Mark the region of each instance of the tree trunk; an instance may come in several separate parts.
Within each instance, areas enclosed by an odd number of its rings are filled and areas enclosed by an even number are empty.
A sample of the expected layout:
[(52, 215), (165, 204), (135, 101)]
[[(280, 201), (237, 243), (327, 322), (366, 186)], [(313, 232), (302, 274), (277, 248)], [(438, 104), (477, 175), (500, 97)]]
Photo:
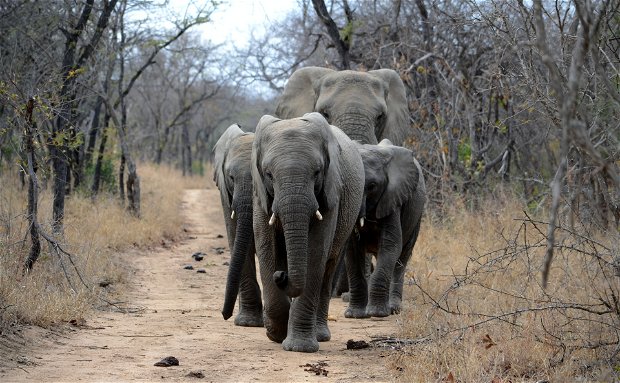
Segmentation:
[[(121, 157), (121, 161), (119, 167), (119, 173), (118, 177), (119, 181), (119, 195), (120, 201), (122, 206), (124, 206), (125, 200), (125, 183), (124, 179), (125, 169), (125, 165), (126, 159), (124, 155), (122, 153)], [(119, 126), (118, 130), (122, 129)]]
[(35, 157), (33, 138), (35, 128), (33, 120), (34, 99), (31, 98), (27, 103), (26, 114), (26, 125), (25, 146), (27, 158), (28, 180), (28, 207), (27, 207), (29, 227), (32, 245), (28, 257), (25, 262), (25, 272), (30, 271), (40, 255), (41, 246), (37, 220), (38, 210), (38, 182), (36, 174)]
[(189, 136), (189, 131), (188, 124), (184, 122), (182, 129), (182, 134), (183, 156), (183, 177), (187, 174), (192, 175), (192, 161), (191, 148), (191, 144)]
[(100, 187), (100, 183), (102, 167), (103, 158), (108, 135), (106, 130), (105, 130), (109, 123), (110, 117), (109, 113), (106, 113), (104, 117), (104, 128), (98, 150), (98, 154), (94, 171), (92, 184), (91, 191), (93, 197), (98, 194)]
[[(337, 50), (341, 61), (340, 69), (345, 70), (350, 68), (350, 54), (349, 52), (351, 36), (345, 36), (343, 40), (339, 29), (330, 15), (325, 4), (324, 0), (312, 0), (313, 6), (317, 15), (326, 28), (329, 36)], [(351, 23), (354, 21), (349, 19), (349, 12), (347, 12), (347, 23)], [(348, 6), (345, 0), (345, 10), (348, 10)]]
[[(97, 100), (96, 104), (94, 108), (94, 113), (90, 131), (89, 130), (88, 141), (85, 148), (83, 160), (83, 167), (87, 167), (91, 165), (92, 157), (96, 143), (96, 141), (99, 131), (101, 110), (103, 105), (103, 101), (101, 95)], [(104, 94), (106, 91), (107, 86), (104, 83)]]

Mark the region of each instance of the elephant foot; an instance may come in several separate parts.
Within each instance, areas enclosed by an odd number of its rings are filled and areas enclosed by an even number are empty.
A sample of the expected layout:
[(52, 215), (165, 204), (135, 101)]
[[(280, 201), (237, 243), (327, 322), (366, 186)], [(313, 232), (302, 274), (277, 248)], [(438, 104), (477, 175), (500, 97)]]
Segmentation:
[(313, 338), (301, 338), (289, 336), (282, 342), (283, 349), (287, 351), (302, 352), (310, 353), (313, 352), (317, 352), (319, 349), (319, 344), (317, 340)]
[(390, 302), (390, 313), (393, 314), (400, 314), (402, 308), (401, 307), (401, 301), (399, 300), (398, 302), (394, 301)]
[(370, 305), (366, 308), (366, 312), (367, 316), (372, 317), (385, 317), (389, 316), (391, 312), (390, 308), (386, 305)]
[(273, 321), (268, 318), (265, 318), (264, 325), (266, 329), (266, 335), (270, 340), (278, 343), (282, 343), (285, 339), (287, 335), (287, 322), (282, 323), (278, 323)]
[(330, 340), (331, 338), (331, 333), (327, 325), (321, 325), (317, 324), (317, 331), (316, 340), (319, 342), (325, 342)]
[(346, 318), (368, 318), (369, 316), (364, 308), (348, 307), (345, 312), (345, 314), (344, 314)]
[(264, 323), (263, 319), (262, 312), (258, 312), (258, 313), (250, 311), (241, 311), (235, 318), (234, 323), (235, 325), (245, 327), (263, 327)]

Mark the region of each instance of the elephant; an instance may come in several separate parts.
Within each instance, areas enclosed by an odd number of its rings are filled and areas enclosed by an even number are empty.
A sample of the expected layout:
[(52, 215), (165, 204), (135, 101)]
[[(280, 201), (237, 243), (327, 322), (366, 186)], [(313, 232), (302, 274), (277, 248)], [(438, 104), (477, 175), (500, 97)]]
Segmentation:
[(255, 250), (252, 219), (253, 215), (252, 178), (250, 167), (252, 148), (254, 133), (246, 133), (236, 124), (232, 124), (221, 136), (214, 147), (213, 153), (214, 173), (214, 180), (219, 189), (231, 254), (231, 257), (226, 286), (225, 300), (222, 313), (225, 320), (231, 317), (238, 294), (240, 289), (239, 312), (234, 321), (235, 325), (250, 327), (263, 327), (263, 319), (261, 293), (256, 276), (256, 269), (254, 256)]
[(398, 145), (402, 144), (408, 134), (409, 120), (409, 113), (405, 87), (397, 72), (390, 69), (382, 69), (365, 72), (347, 70), (341, 71), (318, 67), (306, 67), (295, 71), (290, 77), (278, 102), (275, 113), (280, 118), (289, 118), (298, 117), (309, 112), (320, 112), (329, 123), (338, 127), (353, 140), (366, 144), (376, 144), (382, 139), (386, 138)]
[[(346, 251), (346, 263), (350, 287), (349, 305), (345, 312), (345, 318), (383, 317), (400, 312), (405, 269), (410, 258), (419, 233), (426, 200), (424, 178), (419, 164), (411, 150), (395, 145), (384, 139), (378, 145), (358, 144), (358, 149), (363, 160), (365, 176), (364, 197), (360, 211), (360, 217)], [(370, 277), (369, 287), (365, 275), (364, 258), (367, 253), (374, 253), (376, 257), (376, 266)]]
[(337, 261), (358, 217), (362, 201), (364, 178), (361, 157), (354, 143), (339, 129), (331, 125), (318, 113), (308, 113), (301, 117), (283, 120), (269, 115), (263, 116), (257, 125), (252, 155), (252, 175), (254, 191), (254, 234), (263, 290), (265, 328), (269, 340), (282, 343), (283, 350), (302, 352), (317, 352), (321, 342), (330, 340), (331, 334), (327, 324), (331, 282)]

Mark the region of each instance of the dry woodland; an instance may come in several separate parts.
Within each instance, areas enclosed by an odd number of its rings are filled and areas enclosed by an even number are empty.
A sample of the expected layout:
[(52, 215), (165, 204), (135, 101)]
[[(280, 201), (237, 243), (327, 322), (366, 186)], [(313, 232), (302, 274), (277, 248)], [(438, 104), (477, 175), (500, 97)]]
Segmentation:
[[(349, 321), (333, 313), (343, 341), (348, 327), (357, 338), (365, 337), (373, 349), (359, 358), (334, 344), (325, 353), (331, 367), (315, 357), (307, 362), (320, 373), (331, 369), (331, 380), (348, 381), (475, 382), (607, 382), (620, 380), (620, 25), (620, 0), (409, 0), (299, 0), (288, 15), (264, 24), (265, 33), (252, 34), (246, 44), (212, 44), (207, 31), (223, 4), (209, 0), (190, 2), (182, 12), (165, 2), (134, 0), (56, 0), (43, 2), (0, 1), (0, 355), (0, 377), (18, 380), (28, 368), (44, 379), (43, 363), (27, 364), (20, 355), (21, 346), (29, 343), (27, 328), (60, 331), (98, 321), (111, 312), (137, 317), (148, 313), (127, 311), (127, 302), (150, 295), (154, 277), (174, 281), (185, 290), (206, 282), (180, 273), (181, 251), (197, 251), (196, 245), (227, 246), (217, 191), (212, 181), (212, 149), (223, 131), (234, 122), (251, 132), (262, 115), (272, 113), (290, 75), (306, 65), (357, 71), (393, 69), (404, 83), (409, 110), (408, 135), (403, 145), (414, 151), (423, 169), (428, 199), (419, 238), (406, 274), (403, 311), (382, 322)], [(224, 255), (212, 253), (207, 273), (211, 300), (193, 290), (165, 296), (162, 311), (170, 301), (191, 305), (191, 309), (175, 307), (168, 321), (193, 310), (195, 316), (181, 322), (189, 335), (196, 321), (217, 321), (222, 339), (241, 337), (244, 329), (222, 321), (218, 310), (225, 280)], [(247, 345), (257, 345), (235, 376), (213, 368), (212, 379), (269, 380), (269, 375), (252, 375), (263, 353), (275, 353), (261, 328)], [(285, 375), (287, 367), (260, 364), (276, 379), (296, 380), (316, 378), (295, 366), (300, 375)], [(98, 379), (158, 379), (158, 374), (133, 376), (129, 367), (115, 375)], [(79, 379), (58, 369), (56, 380)], [(181, 345), (186, 341), (199, 353), (201, 344), (176, 338)], [(188, 379), (168, 372), (165, 378)], [(168, 334), (151, 344), (165, 344)], [(197, 25), (206, 28), (206, 36), (198, 33)], [(164, 252), (174, 248), (174, 258)]]

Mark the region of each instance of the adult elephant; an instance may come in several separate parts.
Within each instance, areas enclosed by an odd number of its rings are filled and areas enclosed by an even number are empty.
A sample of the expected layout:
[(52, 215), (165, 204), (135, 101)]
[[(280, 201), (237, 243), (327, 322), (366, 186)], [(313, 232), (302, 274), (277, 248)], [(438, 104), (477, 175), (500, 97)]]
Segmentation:
[(231, 317), (239, 291), (239, 311), (234, 321), (235, 325), (251, 327), (263, 327), (261, 291), (257, 282), (254, 256), (255, 252), (252, 219), (253, 215), (252, 196), (252, 179), (250, 167), (252, 148), (254, 133), (244, 133), (237, 124), (232, 124), (222, 135), (214, 147), (214, 180), (219, 188), (231, 255), (226, 287), (225, 299), (222, 313), (225, 320)]
[(269, 115), (262, 117), (257, 126), (252, 155), (252, 171), (254, 190), (254, 234), (263, 288), (265, 328), (269, 339), (281, 343), (286, 351), (317, 352), (321, 341), (328, 341), (331, 336), (327, 323), (329, 306), (331, 281), (337, 260), (358, 216), (362, 200), (364, 178), (362, 161), (354, 143), (342, 131), (332, 126), (318, 113), (310, 113), (298, 118), (281, 120)]
[(276, 115), (281, 118), (290, 118), (297, 117), (309, 112), (320, 112), (329, 123), (336, 126), (346, 133), (352, 140), (356, 140), (364, 144), (375, 144), (385, 138), (398, 145), (402, 144), (408, 134), (409, 124), (409, 114), (404, 84), (396, 71), (388, 69), (382, 69), (365, 72), (347, 70), (339, 71), (318, 67), (307, 67), (295, 71), (289, 79), (285, 87), (276, 109)]
[[(405, 269), (411, 257), (419, 232), (426, 199), (425, 192), (425, 184), (421, 168), (412, 151), (402, 147), (392, 145), (388, 140), (382, 140), (379, 145), (358, 144), (358, 148), (364, 164), (365, 178), (364, 197), (360, 211), (360, 219), (355, 231), (357, 235), (353, 235), (347, 249), (347, 268), (350, 284), (350, 302), (344, 316), (357, 318), (370, 317), (383, 317), (400, 312)], [(376, 257), (376, 266), (370, 278), (369, 288), (364, 273), (364, 263), (360, 261), (366, 253), (374, 253)]]

